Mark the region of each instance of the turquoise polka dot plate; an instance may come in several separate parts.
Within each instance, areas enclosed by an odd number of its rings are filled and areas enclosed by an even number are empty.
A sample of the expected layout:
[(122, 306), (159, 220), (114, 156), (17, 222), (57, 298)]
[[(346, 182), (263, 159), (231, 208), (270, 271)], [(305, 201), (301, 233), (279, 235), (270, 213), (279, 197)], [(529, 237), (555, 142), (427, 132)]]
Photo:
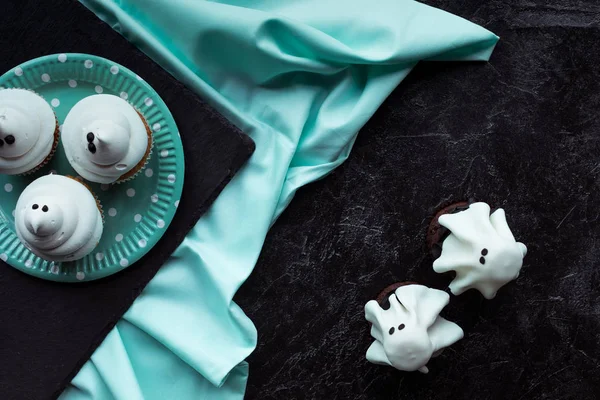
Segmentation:
[(140, 77), (128, 69), (107, 59), (85, 54), (57, 54), (38, 58), (17, 66), (0, 77), (0, 88), (23, 88), (32, 90), (44, 97), (53, 108), (61, 125), (71, 107), (85, 97), (99, 93), (118, 95), (128, 101), (142, 113), (153, 132), (154, 148), (146, 168), (133, 179), (122, 184), (112, 185), (88, 184), (103, 206), (105, 220), (103, 236), (97, 248), (89, 255), (77, 261), (58, 263), (46, 261), (34, 255), (21, 244), (15, 233), (14, 220), (14, 211), (19, 194), (30, 182), (43, 175), (53, 173), (64, 175), (78, 176), (67, 161), (61, 143), (51, 162), (35, 173), (27, 176), (12, 176), (0, 175), (0, 259), (13, 267), (31, 275), (48, 280), (64, 282), (77, 282), (95, 280), (118, 272), (138, 261), (159, 241), (174, 217), (182, 193), (184, 178), (184, 158), (182, 144), (175, 122), (166, 105), (154, 90)]

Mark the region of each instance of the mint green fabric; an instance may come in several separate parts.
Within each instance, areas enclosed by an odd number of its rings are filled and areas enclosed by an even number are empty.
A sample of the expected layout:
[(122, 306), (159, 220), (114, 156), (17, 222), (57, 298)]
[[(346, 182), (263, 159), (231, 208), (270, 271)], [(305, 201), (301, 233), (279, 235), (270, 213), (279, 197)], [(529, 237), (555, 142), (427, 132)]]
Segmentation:
[(498, 38), (487, 30), (458, 17), (410, 0), (244, 0), (214, 1), (190, 0), (79, 0), (100, 17), (203, 98), (256, 141), (256, 152), (143, 292), (62, 395), (60, 399), (243, 399), (248, 370), (245, 359), (256, 347), (257, 333), (252, 323), (231, 299), (254, 267), (269, 227), (286, 207), (299, 187), (326, 175), (346, 159), (359, 131), (387, 96), (420, 60), (488, 60)]

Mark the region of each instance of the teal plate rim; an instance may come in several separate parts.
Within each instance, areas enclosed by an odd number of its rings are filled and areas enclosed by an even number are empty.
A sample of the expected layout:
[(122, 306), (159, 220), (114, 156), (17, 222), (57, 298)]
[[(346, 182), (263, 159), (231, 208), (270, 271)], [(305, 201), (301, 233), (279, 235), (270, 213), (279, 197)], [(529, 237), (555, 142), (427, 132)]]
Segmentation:
[[(63, 93), (74, 101), (98, 93), (107, 93), (119, 95), (141, 112), (152, 130), (154, 145), (146, 170), (141, 172), (133, 179), (124, 183), (110, 186), (87, 183), (102, 202), (105, 221), (105, 231), (97, 248), (90, 254), (82, 259), (70, 262), (53, 262), (41, 259), (26, 249), (16, 236), (12, 214), (14, 206), (6, 205), (7, 200), (16, 203), (14, 192), (12, 196), (4, 195), (13, 189), (12, 179), (30, 181), (49, 173), (77, 176), (70, 166), (53, 170), (54, 166), (68, 164), (62, 151), (62, 144), (50, 163), (30, 176), (11, 177), (1, 176), (6, 181), (0, 189), (0, 260), (17, 269), (35, 277), (58, 282), (86, 282), (102, 278), (119, 272), (137, 262), (153, 248), (165, 233), (175, 215), (183, 189), (185, 168), (183, 147), (177, 126), (167, 106), (155, 90), (138, 75), (120, 64), (98, 56), (78, 53), (62, 53), (49, 55), (30, 60), (11, 69), (0, 77), (0, 89), (21, 88), (32, 90), (44, 97), (53, 108), (61, 125), (67, 110), (63, 107), (59, 112), (60, 102), (59, 97), (48, 99), (46, 87), (51, 95)], [(144, 207), (144, 212), (126, 220), (111, 207), (112, 200), (125, 204), (136, 203)], [(116, 236), (106, 237), (116, 224), (123, 227)], [(135, 196), (136, 189), (140, 192), (153, 192), (151, 196)], [(87, 94), (81, 96), (83, 86), (91, 88)], [(79, 86), (79, 96), (72, 90)]]

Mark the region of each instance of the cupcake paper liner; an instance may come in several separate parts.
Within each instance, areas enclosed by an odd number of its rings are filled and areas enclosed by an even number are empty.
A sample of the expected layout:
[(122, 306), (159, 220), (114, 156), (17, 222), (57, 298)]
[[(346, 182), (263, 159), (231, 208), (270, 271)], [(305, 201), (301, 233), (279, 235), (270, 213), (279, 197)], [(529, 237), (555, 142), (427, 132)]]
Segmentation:
[(145, 118), (141, 112), (138, 108), (130, 104), (133, 107), (140, 117), (145, 126), (148, 137), (148, 146), (147, 150), (142, 159), (134, 168), (123, 175), (116, 181), (112, 184), (121, 184), (132, 180), (140, 174), (146, 167), (151, 158), (153, 151), (154, 141), (152, 131)]

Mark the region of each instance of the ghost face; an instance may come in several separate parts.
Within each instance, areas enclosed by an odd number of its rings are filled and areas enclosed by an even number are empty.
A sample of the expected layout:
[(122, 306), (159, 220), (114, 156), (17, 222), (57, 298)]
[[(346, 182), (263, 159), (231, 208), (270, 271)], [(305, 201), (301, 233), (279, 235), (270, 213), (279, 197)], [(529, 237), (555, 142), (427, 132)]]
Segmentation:
[(85, 127), (82, 131), (82, 144), (85, 148), (89, 159), (94, 163), (101, 166), (109, 166), (114, 165), (116, 169), (121, 170), (126, 169), (128, 166), (118, 162), (124, 159), (128, 151), (130, 138), (129, 131), (124, 127), (112, 121), (106, 120), (97, 120)]
[(0, 147), (9, 146), (11, 146), (15, 144), (15, 139), (14, 135), (10, 134), (6, 135), (5, 133), (3, 140), (1, 137), (0, 140)]
[(428, 362), (433, 353), (433, 346), (429, 337), (426, 327), (418, 325), (416, 318), (405, 315), (406, 319), (402, 318), (398, 318), (393, 324), (398, 326), (391, 326), (387, 332), (383, 331), (383, 347), (386, 354), (391, 365), (399, 370), (412, 371), (419, 369)]
[(0, 157), (5, 158), (14, 158), (22, 156), (32, 149), (39, 137), (39, 119), (28, 117), (20, 110), (11, 108), (0, 109)]
[(63, 215), (61, 207), (54, 203), (50, 198), (42, 196), (29, 203), (23, 211), (25, 227), (33, 235), (39, 237), (44, 237), (53, 235), (62, 227), (63, 221)]
[(480, 268), (484, 270), (490, 280), (504, 283), (515, 279), (519, 276), (520, 270), (523, 264), (523, 260), (524, 254), (521, 247), (510, 241), (497, 238), (497, 240), (486, 243), (479, 253), (475, 255)]

